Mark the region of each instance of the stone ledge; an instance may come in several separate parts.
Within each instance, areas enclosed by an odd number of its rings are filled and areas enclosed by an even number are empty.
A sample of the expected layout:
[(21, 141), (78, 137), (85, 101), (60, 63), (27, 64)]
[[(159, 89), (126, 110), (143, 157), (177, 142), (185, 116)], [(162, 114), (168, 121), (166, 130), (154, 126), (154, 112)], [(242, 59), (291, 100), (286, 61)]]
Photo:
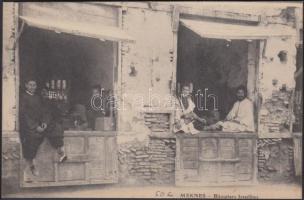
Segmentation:
[(258, 136), (259, 139), (270, 138), (292, 138), (292, 134), (288, 132), (282, 133), (284, 132), (275, 133), (275, 132), (273, 133), (259, 133)]
[(294, 132), (296, 133), (292, 133), (292, 137), (298, 138), (302, 137), (301, 138), (303, 137), (303, 133), (299, 132)]
[(160, 139), (165, 138), (163, 139), (167, 138), (170, 138), (175, 139), (176, 137), (176, 135), (172, 133), (168, 132), (151, 132), (149, 135), (150, 138), (158, 138)]

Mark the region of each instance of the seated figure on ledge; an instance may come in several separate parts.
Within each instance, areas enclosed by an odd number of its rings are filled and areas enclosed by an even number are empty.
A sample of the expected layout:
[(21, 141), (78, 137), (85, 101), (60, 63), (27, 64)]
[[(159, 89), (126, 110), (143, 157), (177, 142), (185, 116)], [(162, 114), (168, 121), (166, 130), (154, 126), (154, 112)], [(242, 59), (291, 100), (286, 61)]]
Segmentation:
[(180, 132), (195, 134), (199, 133), (200, 131), (195, 128), (193, 124), (196, 121), (201, 123), (203, 124), (207, 123), (205, 119), (201, 118), (194, 113), (195, 105), (193, 101), (191, 99), (190, 88), (188, 85), (184, 85), (182, 88), (181, 98), (180, 96), (179, 99), (175, 115), (175, 122), (174, 127), (173, 129), (175, 133)]
[(229, 113), (224, 121), (220, 121), (212, 125), (208, 126), (205, 127), (204, 130), (211, 130), (209, 131), (220, 130), (226, 132), (253, 132), (254, 130), (254, 122), (253, 105), (251, 101), (247, 98), (247, 89), (243, 86), (239, 86), (236, 93), (237, 99)]

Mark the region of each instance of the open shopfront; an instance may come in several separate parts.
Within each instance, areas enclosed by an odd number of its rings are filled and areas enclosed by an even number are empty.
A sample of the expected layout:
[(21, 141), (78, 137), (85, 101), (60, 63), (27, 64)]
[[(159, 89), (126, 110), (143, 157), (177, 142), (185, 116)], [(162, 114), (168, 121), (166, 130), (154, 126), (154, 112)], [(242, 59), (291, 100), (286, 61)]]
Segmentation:
[[(118, 27), (118, 10), (111, 7), (100, 8), (104, 15), (108, 14), (108, 20), (98, 25), (75, 19), (71, 20), (63, 17), (56, 18), (56, 12), (69, 12), (79, 17), (71, 7), (56, 8), (56, 4), (24, 4), (20, 9), (19, 24), (20, 24), (19, 53), (20, 77), (20, 93), (24, 92), (24, 81), (30, 78), (35, 79), (38, 85), (37, 92), (43, 95), (59, 107), (62, 113), (64, 132), (64, 145), (68, 158), (67, 162), (59, 163), (55, 151), (50, 145), (48, 140), (44, 140), (38, 151), (35, 161), (40, 176), (33, 177), (31, 181), (25, 181), (23, 177), (24, 159), (21, 160), (21, 187), (34, 187), (68, 185), (79, 185), (109, 183), (117, 183), (118, 173), (116, 143), (116, 114), (113, 108), (113, 99), (117, 77), (119, 60), (118, 55), (120, 41), (134, 41)], [(101, 95), (92, 101), (92, 91), (94, 87)], [(95, 113), (93, 117), (88, 116), (90, 108)], [(75, 5), (76, 9), (82, 4)]]
[[(220, 120), (224, 120), (236, 100), (236, 88), (241, 85), (247, 87), (248, 97), (253, 103), (255, 128), (255, 132), (234, 132), (212, 131), (214, 132), (203, 131), (195, 135), (181, 134), (177, 136), (176, 159), (176, 184), (196, 186), (201, 185), (218, 185), (253, 184), (256, 182), (257, 166), (257, 153), (256, 144), (258, 133), (258, 115), (260, 103), (258, 95), (259, 83), (259, 69), (267, 39), (271, 37), (289, 37), (291, 33), (269, 28), (252, 25), (231, 24), (225, 23), (205, 21), (197, 19), (181, 18), (180, 21), (178, 34), (177, 77), (177, 91), (181, 91), (181, 86), (185, 83), (190, 83), (193, 100), (196, 106), (195, 113), (199, 116), (207, 119), (207, 123), (212, 124)], [(197, 95), (202, 95), (200, 99)]]

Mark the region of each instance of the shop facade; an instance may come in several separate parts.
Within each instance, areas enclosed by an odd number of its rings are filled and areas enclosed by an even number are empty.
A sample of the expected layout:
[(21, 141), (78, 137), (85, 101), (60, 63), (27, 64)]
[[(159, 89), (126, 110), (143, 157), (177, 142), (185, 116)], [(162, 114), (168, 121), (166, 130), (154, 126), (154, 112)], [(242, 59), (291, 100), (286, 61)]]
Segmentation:
[[(39, 187), (112, 183), (127, 185), (208, 185), (255, 184), (259, 181), (293, 181), (294, 177), (300, 176), (299, 161), (301, 134), (293, 134), (292, 128), (295, 79), (297, 46), (300, 42), (299, 8), (293, 7), (273, 9), (269, 15), (243, 13), (239, 11), (234, 13), (213, 9), (194, 8), (175, 4), (149, 3), (107, 3), (4, 3), (3, 77), (2, 184), (10, 190), (22, 187)], [(24, 183), (22, 176), (22, 161), (19, 138), (19, 95), (22, 90), (23, 78), (36, 71), (42, 71), (38, 76), (58, 80), (66, 80), (72, 75), (60, 77), (63, 73), (71, 74), (85, 85), (85, 80), (90, 80), (86, 85), (100, 84), (113, 93), (120, 108), (104, 119), (102, 131), (65, 130), (65, 145), (70, 161), (62, 164), (57, 163), (50, 146), (45, 142), (39, 151), (37, 159), (44, 176), (31, 183)], [(236, 84), (246, 84), (249, 98), (254, 102), (256, 129), (255, 133), (201, 133), (195, 136), (176, 136), (172, 131), (174, 112), (167, 103), (167, 97), (176, 95), (182, 82), (192, 80), (195, 89), (206, 87), (206, 83), (200, 83), (195, 73), (187, 72), (188, 67), (193, 72), (201, 61), (186, 51), (206, 52), (225, 64), (224, 58), (215, 56), (226, 54), (218, 50), (224, 46), (228, 48), (243, 49), (238, 56), (244, 59), (231, 64), (241, 67), (230, 70), (232, 74), (237, 71), (238, 77), (225, 77), (231, 91)], [(51, 78), (44, 74), (47, 70), (51, 74), (60, 71), (59, 76)], [(203, 49), (204, 45), (214, 49), (209, 51)], [(67, 72), (61, 71), (67, 65)], [(68, 70), (73, 66), (75, 71)]]

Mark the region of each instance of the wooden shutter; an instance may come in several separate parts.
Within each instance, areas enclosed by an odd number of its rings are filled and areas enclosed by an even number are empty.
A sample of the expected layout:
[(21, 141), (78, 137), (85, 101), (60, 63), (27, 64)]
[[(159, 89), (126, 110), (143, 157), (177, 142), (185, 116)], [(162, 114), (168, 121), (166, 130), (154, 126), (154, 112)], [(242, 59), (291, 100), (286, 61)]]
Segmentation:
[(105, 183), (117, 183), (118, 179), (116, 139), (115, 132), (83, 131), (65, 131), (64, 145), (68, 158), (68, 160), (62, 163), (58, 163), (58, 156), (55, 149), (51, 147), (47, 139), (44, 140), (38, 151), (35, 161), (37, 168), (39, 171), (39, 176), (32, 179), (32, 182), (25, 182), (23, 168), (24, 170), (24, 159), (21, 160), (21, 187), (38, 187), (55, 186), (78, 185), (100, 184)]
[(238, 185), (251, 184), (255, 182), (256, 164), (255, 141), (255, 134), (245, 133), (202, 133), (198, 135), (190, 135), (186, 134), (178, 135), (177, 139), (176, 170), (176, 185), (185, 186), (219, 185)]

